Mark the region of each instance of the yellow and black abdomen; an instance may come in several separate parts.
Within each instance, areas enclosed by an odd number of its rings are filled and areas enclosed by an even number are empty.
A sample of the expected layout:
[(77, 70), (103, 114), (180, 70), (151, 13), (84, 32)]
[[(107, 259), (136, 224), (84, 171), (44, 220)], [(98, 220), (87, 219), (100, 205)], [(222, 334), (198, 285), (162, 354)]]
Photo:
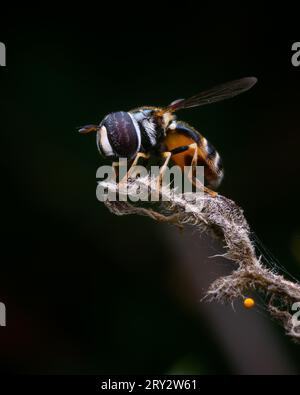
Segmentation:
[(175, 150), (175, 152), (172, 156), (172, 161), (182, 169), (186, 166), (190, 166), (194, 155), (194, 151), (190, 145), (196, 143), (198, 148), (197, 152), (198, 156), (197, 165), (204, 166), (204, 175), (207, 186), (216, 189), (222, 180), (224, 172), (223, 171), (222, 161), (220, 156), (213, 146), (201, 134), (188, 124), (183, 122), (176, 122), (176, 126), (167, 130), (167, 134), (163, 142), (167, 150), (172, 152), (175, 149), (182, 147), (186, 147), (181, 153), (180, 150)]

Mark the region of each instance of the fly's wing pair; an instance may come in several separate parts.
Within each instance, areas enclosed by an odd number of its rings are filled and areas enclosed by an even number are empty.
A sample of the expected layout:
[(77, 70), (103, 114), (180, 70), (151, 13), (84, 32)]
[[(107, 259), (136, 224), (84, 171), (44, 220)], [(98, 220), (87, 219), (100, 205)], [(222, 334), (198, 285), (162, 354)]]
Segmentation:
[(167, 107), (163, 109), (163, 112), (174, 112), (182, 109), (196, 107), (218, 102), (227, 99), (231, 98), (240, 94), (250, 89), (258, 80), (254, 77), (247, 77), (240, 79), (236, 80), (222, 84), (208, 90), (199, 93), (187, 99), (181, 99), (174, 101)]
[[(173, 112), (187, 108), (197, 107), (217, 102), (234, 97), (250, 89), (257, 81), (257, 80), (254, 76), (236, 80), (215, 87), (211, 89), (202, 92), (187, 99), (180, 99), (173, 102), (168, 106), (162, 109), (160, 113)], [(203, 161), (199, 163), (205, 165), (205, 177), (211, 187), (216, 187), (222, 179), (223, 175), (223, 171), (220, 156), (210, 143), (206, 140), (199, 136), (197, 143), (198, 149), (198, 158)], [(186, 146), (188, 147), (197, 140), (194, 138), (195, 130), (189, 130), (187, 125), (183, 126), (184, 131), (182, 131), (182, 127), (177, 123), (177, 128), (166, 136), (165, 143), (170, 151), (175, 147)], [(187, 153), (184, 149), (181, 153), (179, 153), (172, 157), (175, 164), (183, 168), (186, 164), (186, 157)], [(204, 139), (207, 143), (203, 144)]]

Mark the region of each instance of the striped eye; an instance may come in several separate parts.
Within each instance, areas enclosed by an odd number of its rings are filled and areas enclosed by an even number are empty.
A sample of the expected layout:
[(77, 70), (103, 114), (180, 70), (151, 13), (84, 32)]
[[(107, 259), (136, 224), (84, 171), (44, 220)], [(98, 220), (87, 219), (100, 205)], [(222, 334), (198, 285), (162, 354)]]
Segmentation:
[(106, 116), (102, 122), (99, 132), (99, 142), (98, 147), (101, 152), (106, 156), (124, 157), (130, 159), (137, 153), (140, 148), (141, 140), (141, 135), (139, 126), (135, 119), (127, 112), (120, 111), (112, 113)]

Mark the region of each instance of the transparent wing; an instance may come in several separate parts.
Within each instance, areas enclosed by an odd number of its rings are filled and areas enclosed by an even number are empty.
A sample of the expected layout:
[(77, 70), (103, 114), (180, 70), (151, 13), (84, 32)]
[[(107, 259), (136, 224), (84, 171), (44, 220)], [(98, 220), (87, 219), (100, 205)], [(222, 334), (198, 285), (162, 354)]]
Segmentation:
[(180, 99), (173, 102), (164, 110), (173, 112), (181, 109), (201, 106), (217, 102), (234, 97), (250, 89), (258, 80), (254, 77), (248, 77), (236, 80), (222, 84), (205, 91), (203, 91), (187, 99)]

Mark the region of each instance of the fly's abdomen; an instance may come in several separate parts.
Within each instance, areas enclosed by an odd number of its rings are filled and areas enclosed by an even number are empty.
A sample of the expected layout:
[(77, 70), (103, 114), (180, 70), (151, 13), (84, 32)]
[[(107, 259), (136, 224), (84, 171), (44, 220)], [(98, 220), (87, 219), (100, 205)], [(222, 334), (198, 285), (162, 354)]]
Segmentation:
[(204, 173), (208, 186), (215, 189), (219, 186), (224, 176), (224, 172), (222, 160), (220, 155), (213, 146), (205, 137), (201, 136), (199, 144), (198, 153), (199, 158), (201, 153), (201, 159), (199, 160), (200, 164), (202, 162), (205, 166)]
[(194, 155), (193, 145), (197, 143), (197, 166), (204, 166), (204, 175), (207, 187), (217, 188), (223, 178), (224, 172), (221, 158), (219, 154), (210, 142), (190, 125), (182, 122), (177, 122), (175, 127), (167, 133), (167, 135), (163, 142), (169, 152), (180, 147), (189, 147), (189, 148), (175, 154), (172, 157), (173, 162), (184, 170), (184, 166), (190, 166)]

